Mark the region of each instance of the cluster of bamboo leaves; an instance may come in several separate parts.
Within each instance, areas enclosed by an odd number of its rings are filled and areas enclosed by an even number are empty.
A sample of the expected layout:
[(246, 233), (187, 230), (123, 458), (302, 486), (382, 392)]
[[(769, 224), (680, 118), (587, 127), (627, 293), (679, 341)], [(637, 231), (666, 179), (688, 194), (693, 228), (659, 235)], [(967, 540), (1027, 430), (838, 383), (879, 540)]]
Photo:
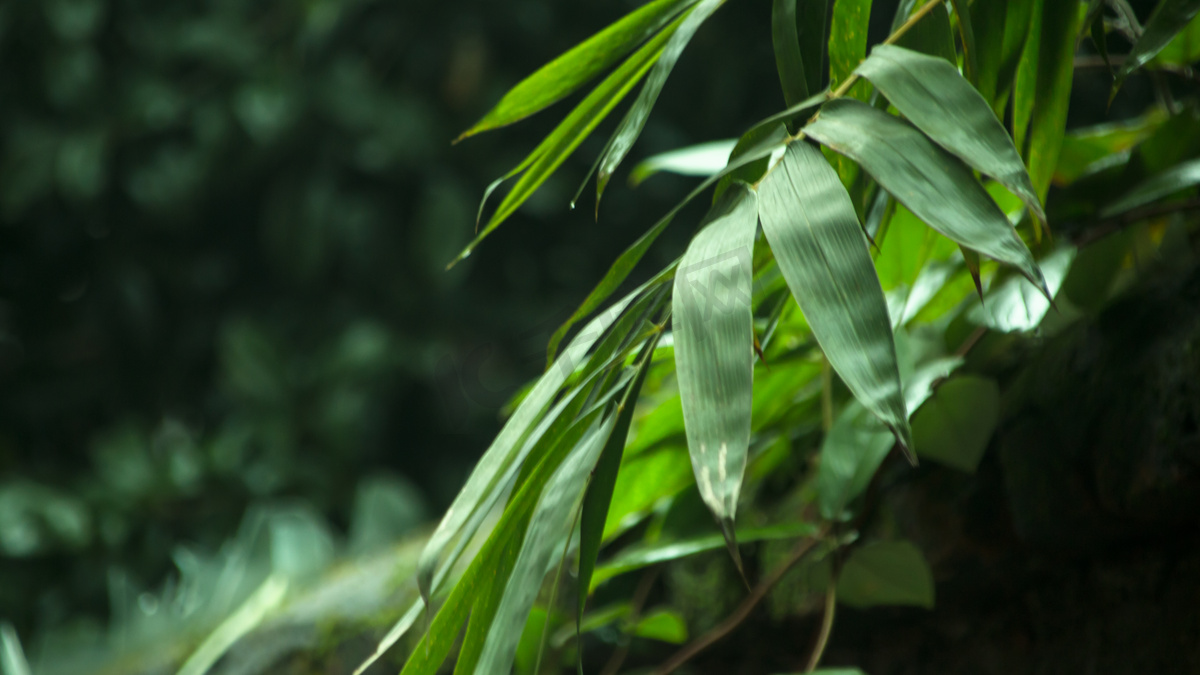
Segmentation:
[[(835, 421), (828, 408), (805, 407), (809, 419), (824, 414), (826, 430), (817, 485), (820, 518), (836, 523), (894, 445), (917, 461), (911, 414), (930, 397), (930, 382), (958, 365), (953, 356), (933, 360), (919, 373), (898, 354), (896, 329), (935, 305), (960, 302), (971, 287), (949, 281), (965, 274), (982, 293), (980, 270), (998, 263), (1016, 274), (992, 286), (1017, 299), (1028, 329), (1044, 315), (1072, 257), (1047, 245), (1043, 204), (1062, 148), (1075, 47), (1084, 29), (1102, 44), (1104, 14), (1098, 0), (1001, 0), (902, 2), (887, 42), (865, 49), (870, 0), (774, 0), (771, 27), (786, 110), (755, 125), (734, 142), (711, 144), (653, 160), (634, 169), (635, 182), (660, 169), (707, 176), (686, 198), (631, 245), (550, 343), (548, 369), (522, 399), (437, 527), (421, 558), (418, 582), (422, 597), (381, 644), (379, 654), (426, 613), (423, 635), (402, 673), (435, 673), (449, 657), (466, 625), (454, 673), (507, 673), (547, 576), (573, 568), (578, 597), (548, 602), (574, 606), (580, 621), (592, 590), (615, 575), (723, 543), (737, 560), (738, 540), (814, 535), (819, 522), (765, 530), (738, 529), (736, 513), (749, 458), (797, 421), (795, 387), (781, 408), (772, 391), (782, 380), (813, 381), (830, 368), (853, 397)], [(545, 108), (607, 73), (525, 160), (487, 189), (485, 200), (504, 180), (517, 179), (459, 259), (468, 255), (530, 196), (641, 81), (645, 83), (595, 163), (597, 201), (641, 131), (667, 78), (690, 40), (726, 0), (653, 0), (518, 83), (466, 136), (511, 124)], [(630, 506), (618, 482), (659, 432), (681, 418), (696, 488), (719, 525), (722, 536), (668, 548), (635, 547), (597, 566), (599, 549), (647, 513), (646, 504)], [(712, 206), (682, 257), (598, 313), (680, 209), (715, 186)], [(1200, 2), (1163, 1), (1117, 73), (1114, 88), (1162, 49), (1200, 9)], [(886, 292), (872, 255), (892, 232), (919, 242), (907, 274), (902, 300)], [(674, 371), (678, 405), (630, 430), (635, 406), (647, 381), (668, 380)], [(962, 377), (942, 407), (995, 407), (995, 385)], [(918, 552), (901, 546), (859, 566), (912, 566), (921, 587), (932, 586)], [(1013, 223), (1047, 252), (1040, 265)], [(772, 338), (783, 325), (794, 343), (773, 350)], [(786, 355), (774, 365), (755, 366), (763, 351)], [(921, 222), (941, 236), (912, 234)], [(565, 348), (563, 338), (592, 315)]]

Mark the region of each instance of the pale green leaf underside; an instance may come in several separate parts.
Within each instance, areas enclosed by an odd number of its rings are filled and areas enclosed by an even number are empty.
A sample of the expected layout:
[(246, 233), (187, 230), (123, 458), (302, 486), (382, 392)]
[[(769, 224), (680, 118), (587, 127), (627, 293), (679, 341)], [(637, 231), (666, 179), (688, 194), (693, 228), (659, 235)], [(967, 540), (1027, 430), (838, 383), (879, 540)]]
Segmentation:
[(1045, 284), (1038, 266), (1006, 216), (962, 162), (935, 144), (909, 123), (856, 101), (842, 99), (832, 101), (823, 108), (816, 121), (805, 127), (805, 133), (857, 162), (900, 202), (930, 226), (955, 242), (1014, 267), (1045, 292)]
[(762, 183), (760, 214), (764, 232), (784, 276), (827, 359), (858, 400), (890, 428), (904, 447), (911, 448), (912, 443), (898, 369), (893, 335), (886, 301), (848, 193), (819, 150), (806, 142), (791, 143), (782, 160)]

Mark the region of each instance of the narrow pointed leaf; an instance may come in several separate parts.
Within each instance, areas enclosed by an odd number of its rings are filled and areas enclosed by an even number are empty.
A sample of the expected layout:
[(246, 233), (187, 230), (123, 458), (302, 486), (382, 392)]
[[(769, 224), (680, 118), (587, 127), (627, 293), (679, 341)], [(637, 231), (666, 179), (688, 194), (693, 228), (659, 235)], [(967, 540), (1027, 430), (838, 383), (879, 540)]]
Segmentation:
[(597, 177), (597, 202), (615, 170), (628, 153), (641, 132), (667, 79), (682, 53), (699, 28), (726, 0), (700, 0), (684, 17), (665, 45), (656, 61), (641, 92), (605, 147), (600, 160)]
[(736, 138), (699, 144), (655, 155), (640, 162), (630, 171), (629, 184), (635, 187), (649, 177), (657, 173), (664, 172), (688, 176), (710, 176), (717, 173), (726, 166), (730, 153), (737, 143)]
[(1046, 217), (1022, 160), (1011, 139), (982, 96), (945, 60), (921, 54), (896, 46), (878, 45), (859, 69), (859, 73), (871, 81), (903, 115), (930, 138), (980, 172), (994, 178), (1020, 198), (1043, 222)]
[(594, 344), (634, 298), (632, 294), (592, 320), (542, 376), (509, 419), (484, 454), (427, 543), (420, 557), (417, 576), (418, 586), (426, 603), (436, 590), (435, 573), (442, 566), (441, 558), (447, 547), (474, 515), (490, 510), (505, 487), (503, 481), (524, 458), (522, 453), (530, 450), (524, 442), (530, 431), (549, 407), (551, 400)]
[(591, 579), (603, 537), (606, 522), (637, 399), (652, 361), (651, 355), (658, 340), (652, 340), (643, 351), (643, 361), (636, 377), (618, 408), (616, 422), (588, 484), (583, 503), (580, 520), (580, 532), (577, 623), (581, 619), (587, 603)]
[[(747, 146), (741, 154), (736, 151), (723, 170), (701, 182), (653, 226), (619, 256), (599, 283), (589, 294), (577, 310), (552, 334), (548, 347), (548, 363), (554, 359), (559, 345), (566, 335), (576, 323), (596, 310), (625, 280), (649, 248), (681, 209), (718, 181), (742, 168), (768, 157), (786, 142), (787, 134), (780, 121), (773, 117), (758, 124), (755, 128), (770, 124), (773, 131), (760, 140)], [(820, 103), (823, 97), (813, 97), (806, 101), (806, 110)]]
[(980, 299), (983, 300), (983, 290), (981, 276), (981, 260), (979, 254), (971, 249), (960, 245), (960, 249), (964, 259), (965, 264), (974, 284), (977, 293)]
[[(907, 49), (943, 59), (954, 66), (957, 73), (957, 52), (949, 13), (945, 5), (939, 3), (934, 9), (900, 38), (896, 44)], [(872, 49), (872, 53), (876, 50), (885, 45), (878, 45)]]
[(648, 71), (658, 58), (681, 22), (682, 18), (672, 23), (628, 58), (586, 97), (539, 145), (521, 165), (527, 167), (492, 215), (487, 224), (464, 249), (450, 265), (466, 257), (497, 227), (520, 207), (588, 136)]
[(715, 206), (685, 252), (675, 279), (672, 315), (676, 365), (688, 446), (701, 497), (727, 532), (735, 517), (750, 437), (753, 378), (753, 333), (751, 303), (752, 256), (757, 222), (757, 196), (747, 185), (739, 183), (730, 187)]
[(799, 43), (809, 92), (818, 92), (824, 87), (827, 73), (826, 69), (827, 19), (828, 2), (824, 0), (799, 0), (798, 18), (799, 22)]
[(1032, 255), (1018, 236), (1007, 218), (964, 164), (928, 139), (909, 123), (854, 101), (838, 100), (827, 104), (816, 121), (804, 129), (807, 134), (856, 161), (899, 201), (926, 223), (952, 240), (999, 261), (1013, 266), (1045, 292), (1045, 283)]
[(1172, 168), (1139, 184), (1101, 211), (1101, 217), (1108, 218), (1149, 204), (1183, 190), (1200, 185), (1200, 158), (1179, 164)]
[[(1036, 97), (1036, 90), (1038, 83), (1038, 69), (1041, 40), (1043, 7), (1045, 0), (1029, 0), (1030, 8), (1027, 25), (1020, 28), (1023, 38), (1022, 46), (1014, 72), (1012, 99), (1012, 135), (1015, 145), (1024, 158), (1028, 159), (1028, 133)], [(1006, 25), (1006, 43), (1008, 35)]]
[(550, 62), (512, 88), (483, 119), (461, 135), (460, 139), (485, 131), (511, 124), (535, 113), (566, 97), (648, 39), (695, 0), (654, 0), (631, 13)]
[(963, 53), (963, 67), (966, 78), (974, 85), (978, 82), (977, 48), (975, 34), (970, 12), (969, 3), (965, 0), (951, 0), (958, 23)]
[(790, 145), (782, 160), (762, 183), (760, 215), (765, 235), (787, 282), (831, 365), (863, 406), (882, 420), (906, 450), (912, 446), (891, 325), (883, 292), (850, 199), (831, 167), (817, 149), (808, 143), (798, 142)]
[(1044, 200), (1048, 192), (1062, 147), (1066, 131), (1067, 115), (1073, 79), (1075, 46), (1082, 18), (1075, 0), (1043, 0), (1044, 6), (1041, 22), (1037, 79), (1033, 109), (1029, 129), (1029, 147), (1026, 155), (1030, 178), (1040, 200)]
[(822, 440), (816, 481), (817, 501), (822, 517), (828, 520), (843, 520), (844, 509), (866, 489), (875, 473), (895, 443), (893, 434), (864, 412), (863, 407), (853, 406), (847, 408), (838, 418)]
[[(866, 56), (869, 21), (872, 4), (871, 0), (834, 0), (828, 46), (830, 74), (830, 87), (835, 88), (848, 78)], [(859, 82), (850, 91), (848, 95), (859, 100), (866, 100), (868, 88)]]
[(477, 664), (473, 671), (476, 675), (489, 675), (510, 671), (526, 618), (541, 588), (543, 579), (556, 551), (561, 549), (564, 537), (570, 536), (575, 507), (582, 495), (586, 481), (613, 431), (618, 416), (611, 413), (592, 425), (587, 434), (565, 458), (542, 490), (518, 555), (489, 629)]
[(1162, 0), (1156, 8), (1146, 24), (1145, 29), (1118, 72), (1113, 88), (1114, 95), (1129, 74), (1146, 64), (1168, 45), (1175, 36), (1184, 29), (1195, 16), (1200, 13), (1200, 0)]
[(772, 38), (777, 69), (785, 101), (789, 107), (806, 99), (809, 95), (803, 58), (800, 45), (797, 12), (797, 0), (773, 0), (772, 13)]

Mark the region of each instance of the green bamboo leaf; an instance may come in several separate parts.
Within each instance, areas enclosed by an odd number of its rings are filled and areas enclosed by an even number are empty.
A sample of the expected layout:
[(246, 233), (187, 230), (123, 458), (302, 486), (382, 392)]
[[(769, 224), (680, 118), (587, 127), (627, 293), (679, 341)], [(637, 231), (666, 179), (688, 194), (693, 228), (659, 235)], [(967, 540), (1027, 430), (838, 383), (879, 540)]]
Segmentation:
[(737, 144), (737, 139), (730, 139), (705, 143), (686, 147), (652, 156), (638, 163), (631, 171), (629, 177), (629, 184), (635, 187), (649, 177), (657, 173), (664, 172), (688, 176), (713, 176), (726, 166), (731, 152)]
[(1101, 213), (1101, 218), (1109, 218), (1149, 204), (1184, 190), (1200, 185), (1200, 159), (1195, 159), (1178, 165), (1139, 184), (1103, 209)]
[(1012, 224), (962, 162), (936, 145), (908, 123), (855, 101), (835, 100), (826, 105), (815, 122), (805, 128), (807, 134), (855, 160), (898, 200), (929, 225), (954, 241), (1014, 267), (1048, 295), (1042, 275), (1029, 251), (1013, 229)]
[(1200, 16), (1197, 16), (1160, 51), (1153, 60), (1157, 64), (1165, 64), (1183, 66), (1191, 65), (1200, 59)]
[[(938, 4), (932, 11), (900, 38), (897, 44), (906, 49), (941, 58), (952, 64), (957, 74), (957, 52), (949, 13), (944, 4)], [(878, 45), (873, 48), (872, 53), (876, 50), (885, 45)]]
[(942, 384), (915, 414), (913, 420), (914, 435), (919, 439), (920, 456), (968, 473), (974, 473), (995, 430), (1000, 415), (1000, 389), (993, 380), (975, 376), (957, 377)]
[(1146, 64), (1168, 45), (1174, 37), (1186, 28), (1193, 18), (1200, 14), (1200, 0), (1162, 0), (1155, 9), (1147, 23), (1141, 36), (1133, 47), (1117, 75), (1113, 86), (1112, 95), (1113, 97), (1130, 73)]
[(591, 321), (570, 344), (554, 365), (545, 372), (506, 423), (482, 457), (422, 551), (418, 565), (418, 587), (427, 604), (432, 593), (436, 592), (435, 574), (439, 568), (448, 567), (451, 561), (439, 562), (449, 543), (463, 531), (463, 527), (473, 520), (477, 520), (494, 505), (531, 448), (526, 442), (531, 428), (541, 420), (555, 395), (610, 325), (619, 317), (636, 295), (630, 294)]
[[(450, 264), (451, 266), (466, 257), (497, 227), (520, 207), (588, 136), (595, 128), (653, 66), (685, 18), (681, 17), (670, 24), (628, 58), (584, 99), (537, 147), (517, 168), (505, 175), (514, 175), (524, 167), (524, 171), (483, 228)], [(493, 183), (489, 190), (493, 190), (497, 183)]]
[(730, 154), (729, 161), (733, 163), (755, 149), (767, 145), (777, 145), (773, 152), (724, 175), (718, 182), (713, 194), (712, 203), (716, 203), (730, 186), (739, 181), (751, 184), (758, 182), (768, 171), (772, 158), (784, 149), (788, 136), (787, 129), (781, 122), (770, 125), (761, 125), (753, 127), (739, 138)]
[(617, 409), (615, 424), (588, 484), (581, 511), (580, 527), (577, 626), (582, 619), (589, 593), (590, 582), (603, 538), (604, 531), (636, 403), (652, 360), (651, 356), (658, 340), (651, 340), (646, 346), (641, 357), (642, 363), (637, 375)]
[[(866, 56), (869, 21), (872, 4), (871, 0), (834, 0), (828, 46), (830, 76), (830, 87), (835, 88), (849, 77)], [(848, 95), (859, 100), (866, 101), (869, 90), (860, 82), (852, 87)]]
[(919, 548), (907, 541), (883, 541), (867, 544), (853, 551), (842, 568), (837, 585), (837, 600), (848, 606), (858, 608), (905, 605), (932, 608), (934, 604), (934, 582), (932, 572)]
[(891, 449), (895, 440), (893, 434), (881, 425), (860, 406), (854, 405), (843, 411), (822, 440), (816, 483), (818, 508), (826, 520), (844, 520), (844, 509), (866, 489), (876, 471)]
[(966, 78), (973, 85), (977, 85), (979, 77), (977, 58), (977, 45), (968, 2), (964, 0), (951, 0), (955, 15), (958, 20), (959, 33), (961, 40), (963, 55), (963, 67)]
[[(609, 560), (597, 566), (591, 585), (593, 590), (609, 579), (656, 564), (672, 561), (700, 553), (719, 549), (726, 544), (723, 535), (715, 534), (681, 540), (632, 546)], [(767, 527), (737, 529), (736, 540), (743, 543), (790, 539), (812, 536), (817, 533), (817, 527), (811, 523), (789, 522)]]
[(482, 119), (456, 140), (461, 140), (472, 135), (511, 124), (535, 113), (566, 97), (649, 38), (696, 0), (655, 0), (634, 11), (545, 65), (512, 88)]
[[(660, 446), (630, 457), (631, 448), (627, 448), (618, 476), (603, 532), (602, 541), (610, 541), (640, 522), (665, 500), (669, 500), (682, 491), (694, 484), (693, 473), (686, 447), (682, 440), (676, 444)], [(682, 439), (683, 431), (681, 423), (679, 433)], [(681, 411), (677, 409), (676, 413), (682, 420)]]
[[(554, 359), (558, 346), (575, 323), (595, 311), (625, 280), (649, 248), (681, 209), (706, 190), (726, 176), (767, 157), (787, 142), (787, 133), (780, 122), (770, 118), (759, 123), (755, 129), (772, 123), (773, 133), (748, 146), (741, 155), (735, 148), (734, 155), (722, 171), (702, 181), (653, 226), (619, 256), (599, 283), (589, 294), (577, 310), (552, 334), (548, 347), (548, 363)], [(823, 97), (812, 97), (806, 103), (808, 108), (815, 107)]]
[(998, 117), (1003, 117), (1012, 84), (1029, 31), (1034, 0), (976, 0), (970, 7), (972, 25), (975, 29), (978, 71), (977, 87)]
[(516, 649), (526, 618), (536, 599), (555, 552), (561, 549), (565, 537), (570, 536), (575, 506), (581, 498), (585, 484), (617, 422), (617, 415), (610, 410), (604, 417), (590, 424), (588, 432), (568, 454), (541, 491), (521, 546), (494, 617), (490, 624), (477, 664), (473, 669), (463, 668), (461, 672), (487, 675), (510, 671)]
[(827, 13), (829, 3), (825, 0), (800, 0), (799, 13), (799, 42), (808, 90), (813, 93), (822, 90), (825, 84), (826, 72), (825, 62), (827, 39), (826, 31), (828, 26)]
[[(1046, 296), (1033, 290), (1018, 277), (1011, 276), (993, 283), (983, 303), (972, 308), (966, 317), (974, 323), (1004, 332), (1023, 332), (1037, 328), (1050, 310), (1051, 304)], [(1054, 297), (1065, 279), (1076, 252), (1074, 247), (1067, 246), (1058, 249), (1038, 262), (1044, 273), (1049, 297)]]
[(879, 45), (857, 71), (873, 83), (903, 115), (930, 138), (980, 172), (995, 179), (1019, 197), (1041, 221), (1045, 221), (1046, 216), (1020, 156), (1004, 128), (982, 96), (945, 60), (921, 54), (897, 46)]
[(800, 45), (797, 11), (797, 0), (773, 0), (772, 13), (772, 38), (777, 69), (785, 101), (789, 107), (809, 97), (803, 58)]
[(756, 193), (742, 182), (730, 187), (706, 217), (681, 260), (674, 287), (672, 319), (677, 373), (689, 451), (701, 496), (720, 523), (732, 555), (739, 564), (733, 528), (749, 442), (753, 392), (753, 332), (751, 302), (752, 261), (758, 203)]
[(10, 623), (6, 621), (0, 624), (0, 673), (7, 675), (31, 675), (32, 671), (24, 654), (17, 632)]
[(605, 187), (618, 166), (628, 153), (639, 136), (649, 116), (666, 81), (682, 53), (699, 28), (726, 0), (700, 0), (697, 4), (686, 14), (662, 50), (639, 95), (603, 150), (598, 166), (597, 183), (597, 205)]
[(1040, 46), (1038, 50), (1037, 82), (1029, 130), (1029, 148), (1026, 156), (1030, 178), (1040, 201), (1044, 201), (1049, 189), (1061, 150), (1066, 131), (1067, 115), (1073, 78), (1076, 41), (1082, 19), (1076, 0), (1041, 0), (1044, 5), (1040, 31)]
[(1089, 28), (1089, 34), (1095, 48), (1102, 58), (1110, 74), (1112, 74), (1112, 66), (1108, 52), (1106, 28), (1102, 10), (1103, 6), (1099, 0), (1093, 0), (1086, 20), (1090, 21)]
[(911, 453), (912, 443), (898, 370), (893, 336), (886, 302), (850, 198), (819, 150), (805, 142), (792, 143), (781, 161), (762, 183), (760, 212), (763, 229), (783, 273), (826, 357), (856, 398), (894, 433), (902, 446)]
[[(1022, 30), (1025, 36), (1014, 74), (1012, 100), (1012, 135), (1016, 146), (1024, 158), (1028, 159), (1028, 147), (1027, 138), (1037, 93), (1040, 49), (1041, 45), (1044, 0), (1029, 0), (1030, 8), (1027, 25)], [(1008, 38), (1006, 24), (1006, 43)]]
[(643, 638), (656, 640), (678, 645), (686, 642), (688, 638), (688, 632), (685, 620), (679, 613), (665, 608), (661, 608), (650, 612), (637, 621), (632, 631), (633, 635)]

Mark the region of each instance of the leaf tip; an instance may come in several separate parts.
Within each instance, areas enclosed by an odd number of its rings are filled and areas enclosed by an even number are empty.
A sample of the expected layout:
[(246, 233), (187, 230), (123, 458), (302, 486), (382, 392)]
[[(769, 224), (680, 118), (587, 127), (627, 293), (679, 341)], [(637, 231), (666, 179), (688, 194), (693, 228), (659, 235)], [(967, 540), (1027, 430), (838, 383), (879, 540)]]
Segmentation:
[(741, 579), (748, 590), (750, 589), (750, 585), (744, 571), (744, 567), (736, 539), (736, 535), (733, 519), (727, 516), (720, 519), (720, 526), (726, 545), (728, 551)]

